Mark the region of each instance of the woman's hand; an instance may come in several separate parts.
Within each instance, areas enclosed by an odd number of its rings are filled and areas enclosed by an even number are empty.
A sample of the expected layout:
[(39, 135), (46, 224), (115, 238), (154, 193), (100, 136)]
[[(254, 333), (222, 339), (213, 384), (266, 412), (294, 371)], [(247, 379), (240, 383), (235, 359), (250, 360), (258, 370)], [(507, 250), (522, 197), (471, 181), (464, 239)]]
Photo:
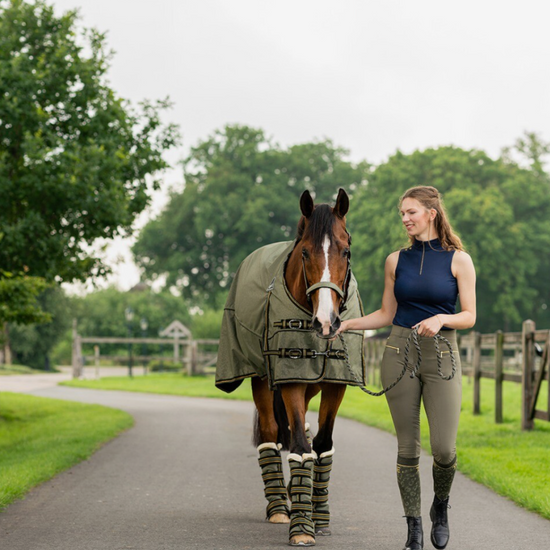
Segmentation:
[(331, 338), (331, 341), (334, 340), (338, 337), (338, 335), (346, 331), (348, 326), (348, 321), (342, 321), (340, 325), (333, 338)]
[(443, 325), (443, 323), (440, 319), (438, 315), (428, 318), (413, 326), (412, 329), (417, 328), (420, 336), (432, 337), (439, 332)]

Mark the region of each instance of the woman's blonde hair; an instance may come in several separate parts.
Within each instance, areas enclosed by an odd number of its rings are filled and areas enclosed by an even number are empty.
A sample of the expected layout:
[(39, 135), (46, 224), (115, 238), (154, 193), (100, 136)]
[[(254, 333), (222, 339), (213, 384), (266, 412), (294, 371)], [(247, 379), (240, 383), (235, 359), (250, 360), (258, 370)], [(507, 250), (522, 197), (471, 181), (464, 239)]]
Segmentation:
[[(448, 219), (441, 195), (435, 187), (429, 186), (417, 186), (409, 189), (403, 194), (399, 201), (399, 207), (401, 207), (403, 200), (407, 198), (417, 199), (427, 210), (433, 209), (437, 212), (434, 222), (434, 227), (444, 250), (456, 250), (463, 251), (464, 248), (460, 238), (454, 232)], [(409, 235), (410, 245), (414, 244), (415, 237)]]

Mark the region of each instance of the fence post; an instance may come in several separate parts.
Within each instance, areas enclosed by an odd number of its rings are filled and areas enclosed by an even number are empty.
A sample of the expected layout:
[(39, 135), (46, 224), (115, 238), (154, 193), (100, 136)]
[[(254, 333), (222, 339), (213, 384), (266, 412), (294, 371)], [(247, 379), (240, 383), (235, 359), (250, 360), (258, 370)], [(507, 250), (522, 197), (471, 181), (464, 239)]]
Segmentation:
[(77, 320), (73, 318), (72, 339), (72, 362), (73, 378), (76, 379), (80, 378), (82, 375), (82, 353), (81, 338), (77, 331)]
[(534, 426), (534, 421), (531, 414), (531, 407), (533, 395), (533, 378), (535, 355), (534, 341), (535, 323), (531, 320), (527, 320), (523, 322), (522, 331), (522, 430), (531, 430)]
[(190, 362), (189, 375), (193, 375), (198, 374), (198, 344), (196, 340), (190, 341)]
[(474, 393), (473, 414), (476, 415), (480, 414), (480, 401), (481, 367), (481, 334), (475, 331), (474, 336), (473, 358), (474, 382)]
[(100, 349), (98, 345), (95, 345), (94, 348), (95, 368), (95, 375), (96, 379), (100, 380)]
[(503, 402), (502, 397), (503, 393), (503, 355), (504, 335), (502, 331), (498, 330), (496, 334), (495, 353), (495, 423), (503, 423)]
[(186, 354), (186, 358), (185, 356), (187, 374), (188, 376), (192, 376), (193, 372), (193, 340), (189, 339), (188, 341), (187, 339)]

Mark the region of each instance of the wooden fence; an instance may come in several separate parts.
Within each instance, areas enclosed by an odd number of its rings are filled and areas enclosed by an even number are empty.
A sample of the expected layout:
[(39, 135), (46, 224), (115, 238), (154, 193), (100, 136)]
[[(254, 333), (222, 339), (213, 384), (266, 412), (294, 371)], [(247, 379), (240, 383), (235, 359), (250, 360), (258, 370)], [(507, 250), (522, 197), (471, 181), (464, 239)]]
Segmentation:
[[(78, 379), (82, 376), (85, 363), (91, 364), (93, 360), (98, 367), (100, 359), (126, 362), (131, 360), (134, 366), (138, 367), (140, 363), (156, 360), (173, 361), (182, 365), (182, 369), (185, 369), (188, 375), (204, 374), (210, 372), (215, 366), (217, 358), (217, 347), (220, 340), (214, 339), (198, 339), (152, 338), (94, 337), (82, 337), (75, 331), (73, 335), (73, 352), (72, 357), (73, 377)], [(120, 344), (141, 346), (149, 344), (154, 345), (169, 345), (174, 347), (173, 358), (165, 355), (142, 355), (138, 354), (124, 355), (110, 355), (100, 353), (100, 347), (114, 344)], [(85, 355), (82, 350), (83, 344), (94, 345), (94, 355)], [(184, 353), (180, 355), (180, 348), (184, 349)]]
[[(501, 331), (490, 334), (471, 333), (458, 337), (463, 374), (471, 376), (473, 383), (473, 414), (481, 414), (481, 378), (495, 379), (495, 422), (499, 423), (503, 422), (503, 400), (502, 385), (505, 380), (520, 383), (522, 387), (522, 430), (529, 430), (533, 428), (535, 419), (550, 421), (550, 382), (548, 386), (547, 405), (546, 410), (537, 410), (537, 403), (541, 390), (543, 380), (549, 381), (550, 330), (536, 330), (534, 321), (528, 320), (523, 323), (523, 331), (505, 333)], [(380, 376), (379, 371), (386, 340), (366, 338), (365, 345), (369, 384), (379, 384)]]

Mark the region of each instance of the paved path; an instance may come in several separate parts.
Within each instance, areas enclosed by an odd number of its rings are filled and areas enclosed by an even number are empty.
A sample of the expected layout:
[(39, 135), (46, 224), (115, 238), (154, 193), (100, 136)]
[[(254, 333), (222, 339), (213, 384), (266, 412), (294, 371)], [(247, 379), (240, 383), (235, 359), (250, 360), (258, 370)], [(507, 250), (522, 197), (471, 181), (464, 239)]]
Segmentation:
[[(50, 373), (46, 372), (33, 374), (11, 375), (0, 376), (0, 391), (4, 391), (26, 393), (48, 388), (53, 387), (60, 382), (67, 381), (72, 379), (72, 367), (59, 367), (60, 372), (54, 373)], [(128, 373), (128, 367), (100, 367), (99, 372), (99, 377), (116, 376), (126, 376)], [(84, 369), (83, 378), (90, 379), (97, 379), (95, 367), (87, 366)], [(133, 371), (133, 375), (138, 376), (142, 375), (143, 371), (142, 367), (134, 367)]]
[[(250, 443), (252, 408), (250, 403), (55, 387), (32, 392), (37, 395), (108, 405), (126, 410), (136, 418), (136, 426), (105, 446), (91, 458), (31, 492), (25, 500), (14, 503), (0, 514), (0, 547), (4, 550), (97, 550), (266, 549), (287, 547), (287, 526), (265, 524), (262, 486), (255, 451)], [(331, 487), (333, 537), (318, 538), (317, 547), (330, 549), (397, 550), (403, 547), (405, 531), (394, 473), (396, 440), (389, 434), (340, 418), (336, 424), (335, 445), (337, 449)], [(527, 512), (459, 474), (456, 480), (452, 498), (450, 550), (528, 550), (549, 548), (550, 522)], [(423, 513), (428, 518), (430, 487), (430, 459), (425, 455), (421, 462), (425, 498)]]

